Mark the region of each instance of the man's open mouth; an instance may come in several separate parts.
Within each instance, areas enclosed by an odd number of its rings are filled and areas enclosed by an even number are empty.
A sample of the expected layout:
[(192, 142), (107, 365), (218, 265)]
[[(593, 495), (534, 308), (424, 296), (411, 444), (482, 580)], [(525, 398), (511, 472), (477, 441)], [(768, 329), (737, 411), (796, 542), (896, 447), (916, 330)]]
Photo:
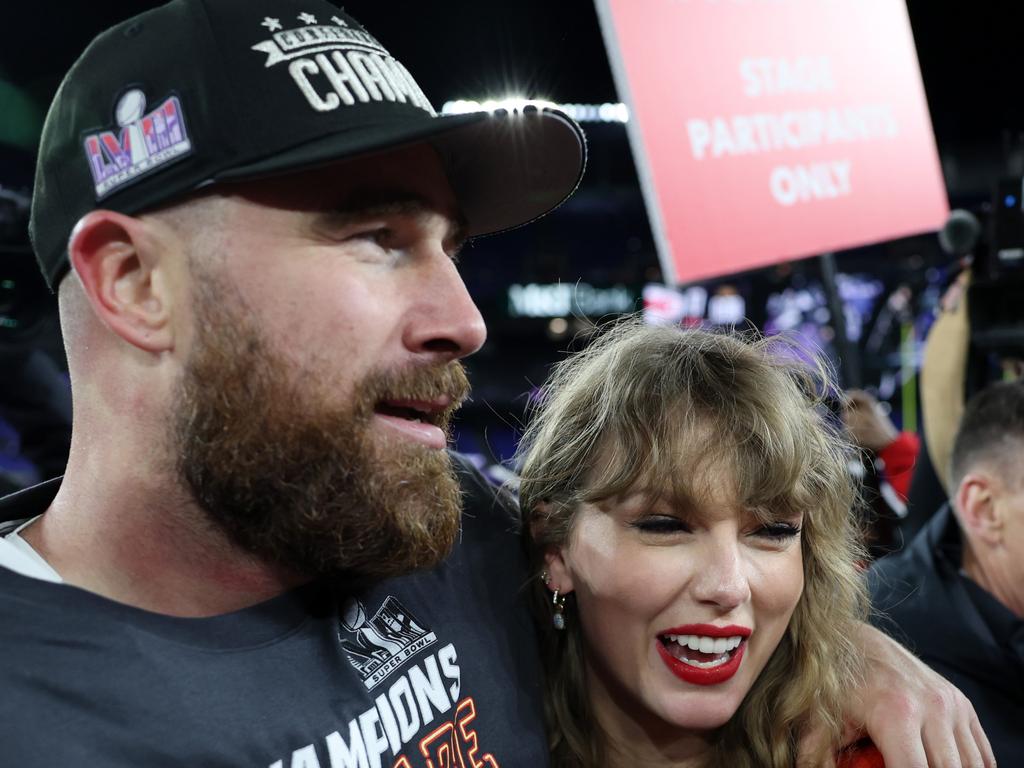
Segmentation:
[(440, 404), (441, 400), (433, 401), (385, 400), (377, 403), (374, 410), (378, 414), (440, 426), (446, 409), (446, 404)]
[(449, 419), (453, 400), (448, 395), (427, 400), (386, 398), (375, 403), (373, 414), (378, 423), (386, 427), (394, 434), (402, 435), (403, 439), (419, 443), (431, 449), (443, 449), (447, 444)]
[(390, 416), (396, 419), (404, 419), (443, 428), (445, 420), (444, 416), (453, 399), (445, 394), (428, 400), (391, 398), (379, 401), (374, 408), (374, 412), (383, 416)]

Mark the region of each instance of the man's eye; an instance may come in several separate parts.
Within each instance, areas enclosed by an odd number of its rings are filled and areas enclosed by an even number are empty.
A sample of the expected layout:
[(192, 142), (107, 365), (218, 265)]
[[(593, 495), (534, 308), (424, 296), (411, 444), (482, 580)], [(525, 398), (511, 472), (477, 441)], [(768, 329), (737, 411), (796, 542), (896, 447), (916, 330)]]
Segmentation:
[(394, 232), (388, 227), (379, 227), (358, 232), (352, 235), (349, 239), (371, 241), (379, 245), (385, 246), (392, 238)]
[(801, 527), (795, 524), (786, 522), (777, 522), (764, 525), (755, 531), (755, 535), (774, 541), (785, 541), (796, 537), (801, 532)]
[(633, 522), (632, 526), (643, 533), (660, 534), (684, 533), (690, 531), (689, 527), (685, 522), (676, 517), (659, 515), (642, 518)]

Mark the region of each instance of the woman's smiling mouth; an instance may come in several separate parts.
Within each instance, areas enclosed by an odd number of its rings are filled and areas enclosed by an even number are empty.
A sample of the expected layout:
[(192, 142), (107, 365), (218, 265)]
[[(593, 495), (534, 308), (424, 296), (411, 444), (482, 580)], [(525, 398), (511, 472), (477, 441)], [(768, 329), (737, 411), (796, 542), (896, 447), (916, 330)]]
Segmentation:
[(729, 679), (739, 670), (747, 640), (751, 632), (748, 628), (735, 626), (717, 627), (710, 625), (688, 625), (657, 635), (657, 651), (670, 671), (685, 682), (701, 685), (716, 685)]

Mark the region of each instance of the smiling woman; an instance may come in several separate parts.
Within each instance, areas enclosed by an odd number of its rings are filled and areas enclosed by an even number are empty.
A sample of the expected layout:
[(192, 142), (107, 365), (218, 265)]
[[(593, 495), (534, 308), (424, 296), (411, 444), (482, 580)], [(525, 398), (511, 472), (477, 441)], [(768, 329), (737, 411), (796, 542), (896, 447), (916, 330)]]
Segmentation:
[(842, 734), (841, 699), (856, 682), (862, 663), (849, 638), (865, 611), (864, 587), (856, 565), (861, 554), (851, 511), (854, 492), (846, 467), (847, 444), (834, 429), (818, 396), (829, 379), (823, 369), (809, 369), (779, 341), (646, 325), (634, 320), (617, 326), (555, 370), (522, 443), (521, 499), (540, 600), (555, 608), (556, 621), (546, 621), (547, 700), (553, 762), (558, 767), (638, 766), (645, 765), (792, 768), (798, 731), (814, 716), (829, 725), (835, 751)]

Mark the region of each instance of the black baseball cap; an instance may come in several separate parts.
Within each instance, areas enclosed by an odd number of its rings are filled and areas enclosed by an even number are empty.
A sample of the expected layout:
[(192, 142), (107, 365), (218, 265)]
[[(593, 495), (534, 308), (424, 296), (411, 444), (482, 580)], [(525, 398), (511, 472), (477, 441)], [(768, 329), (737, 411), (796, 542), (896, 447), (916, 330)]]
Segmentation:
[(577, 123), (556, 109), (438, 116), (408, 71), (350, 15), (324, 0), (175, 0), (106, 30), (95, 39), (66, 75), (47, 114), (40, 144), (29, 230), (40, 266), (52, 290), (69, 270), (66, 246), (74, 225), (88, 211), (102, 207), (130, 214), (150, 209), (213, 183), (247, 180), (317, 167), (342, 159), (427, 140), (437, 149), (473, 236), (503, 231), (537, 219), (563, 202), (577, 188), (585, 163), (585, 138)]

